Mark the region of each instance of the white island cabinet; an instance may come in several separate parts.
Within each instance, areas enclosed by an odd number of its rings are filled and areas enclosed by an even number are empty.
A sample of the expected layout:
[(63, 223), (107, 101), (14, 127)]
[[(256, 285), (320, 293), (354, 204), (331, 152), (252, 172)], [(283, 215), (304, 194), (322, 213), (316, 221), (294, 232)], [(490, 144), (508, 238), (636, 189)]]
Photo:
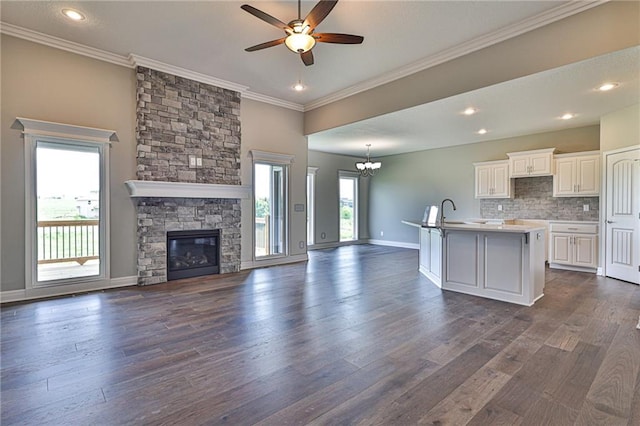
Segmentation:
[(448, 224), (442, 227), (423, 227), (419, 221), (403, 221), (403, 223), (420, 228), (420, 263), (419, 270), (432, 282), (443, 289), (523, 305), (530, 306), (543, 296), (545, 277), (545, 227), (522, 225)]

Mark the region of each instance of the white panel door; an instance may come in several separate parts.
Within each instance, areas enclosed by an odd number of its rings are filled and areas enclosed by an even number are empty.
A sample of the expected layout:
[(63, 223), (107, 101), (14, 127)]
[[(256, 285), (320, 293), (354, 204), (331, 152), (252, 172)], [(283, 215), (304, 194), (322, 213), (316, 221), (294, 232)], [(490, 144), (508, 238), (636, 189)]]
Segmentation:
[(605, 272), (607, 276), (635, 283), (640, 285), (640, 148), (626, 151), (606, 155), (606, 213)]

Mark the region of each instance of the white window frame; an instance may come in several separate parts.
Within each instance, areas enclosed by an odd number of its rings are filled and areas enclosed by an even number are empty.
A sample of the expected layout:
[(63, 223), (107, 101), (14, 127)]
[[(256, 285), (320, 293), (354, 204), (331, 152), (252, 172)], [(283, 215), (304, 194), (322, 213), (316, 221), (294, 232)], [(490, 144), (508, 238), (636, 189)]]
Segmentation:
[[(291, 169), (295, 157), (293, 155), (269, 152), (257, 150), (251, 150), (250, 153), (252, 157), (252, 167), (251, 171), (252, 177), (252, 231), (251, 235), (252, 247), (252, 259), (255, 261), (261, 261), (279, 258), (287, 257), (289, 254), (290, 241), (289, 243), (290, 229), (289, 211), (290, 209), (290, 185), (289, 181), (290, 177)], [(256, 257), (255, 236), (255, 206), (256, 202), (255, 195), (255, 164), (262, 164), (274, 166), (283, 166), (284, 170), (284, 187), (283, 191), (284, 199), (284, 210), (283, 243), (284, 245), (282, 253)]]
[[(111, 141), (117, 141), (116, 131), (111, 130), (99, 129), (17, 117), (17, 121), (23, 126), (25, 158), (25, 288), (30, 289), (110, 280), (110, 213), (109, 202), (110, 198), (109, 159)], [(100, 187), (101, 191), (100, 220), (100, 267), (98, 275), (40, 282), (37, 279), (37, 233), (34, 228), (37, 219), (36, 184), (36, 147), (38, 142), (57, 143), (70, 145), (98, 147), (100, 154)]]
[[(338, 241), (346, 243), (359, 241), (360, 237), (359, 232), (359, 191), (360, 179), (361, 175), (357, 172), (340, 170), (338, 172), (338, 208), (340, 204), (340, 178), (347, 178), (355, 180), (354, 187), (354, 204), (353, 208), (354, 228), (354, 239), (350, 240), (340, 240)], [(338, 209), (339, 213), (338, 219), (338, 223), (340, 223), (340, 209)], [(340, 235), (340, 225), (339, 227), (339, 237)]]
[(307, 246), (314, 245), (315, 243), (315, 192), (318, 167), (307, 166), (307, 178), (309, 183), (308, 188), (307, 199), (308, 203), (307, 208)]

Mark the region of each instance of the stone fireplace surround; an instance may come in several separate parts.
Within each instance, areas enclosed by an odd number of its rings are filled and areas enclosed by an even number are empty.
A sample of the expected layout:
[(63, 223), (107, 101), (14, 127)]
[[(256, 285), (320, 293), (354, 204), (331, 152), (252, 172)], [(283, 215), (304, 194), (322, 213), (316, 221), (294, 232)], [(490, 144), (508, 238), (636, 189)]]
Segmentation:
[[(143, 67), (137, 67), (137, 180), (126, 183), (131, 195), (136, 201), (137, 221), (138, 285), (159, 284), (167, 280), (167, 267), (166, 232), (176, 230), (220, 229), (220, 273), (240, 271), (240, 199), (248, 197), (249, 189), (240, 185), (240, 93)], [(189, 156), (201, 158), (202, 167), (189, 167)]]

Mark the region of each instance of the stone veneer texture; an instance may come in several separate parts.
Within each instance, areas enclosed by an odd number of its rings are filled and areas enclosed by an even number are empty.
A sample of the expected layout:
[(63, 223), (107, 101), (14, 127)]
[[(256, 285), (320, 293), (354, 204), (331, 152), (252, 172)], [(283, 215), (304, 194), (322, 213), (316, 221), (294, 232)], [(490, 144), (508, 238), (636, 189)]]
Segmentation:
[[(142, 67), (137, 68), (137, 176), (139, 180), (241, 185), (240, 171), (240, 93)], [(221, 273), (235, 272), (240, 270), (240, 200), (172, 198), (142, 198), (137, 200), (138, 244), (138, 284), (145, 285), (166, 282), (166, 231), (178, 230), (221, 229), (221, 246), (220, 267)], [(189, 168), (189, 159), (191, 155), (202, 158), (202, 168)]]
[[(482, 199), (480, 203), (481, 218), (512, 219), (568, 220), (583, 221), (598, 221), (599, 215), (599, 197), (553, 197), (553, 176), (525, 178), (515, 178), (515, 194), (513, 199)], [(589, 211), (585, 212), (582, 208), (585, 204), (589, 205)], [(498, 205), (502, 205), (503, 211), (498, 211)]]
[(220, 229), (221, 233), (220, 244), (220, 273), (239, 272), (241, 246), (240, 220), (239, 222), (240, 206), (239, 200), (219, 199), (159, 198), (143, 198), (138, 201), (137, 211), (138, 227), (138, 277), (139, 284), (144, 285), (160, 283), (167, 281), (166, 236), (167, 231), (181, 230)]

